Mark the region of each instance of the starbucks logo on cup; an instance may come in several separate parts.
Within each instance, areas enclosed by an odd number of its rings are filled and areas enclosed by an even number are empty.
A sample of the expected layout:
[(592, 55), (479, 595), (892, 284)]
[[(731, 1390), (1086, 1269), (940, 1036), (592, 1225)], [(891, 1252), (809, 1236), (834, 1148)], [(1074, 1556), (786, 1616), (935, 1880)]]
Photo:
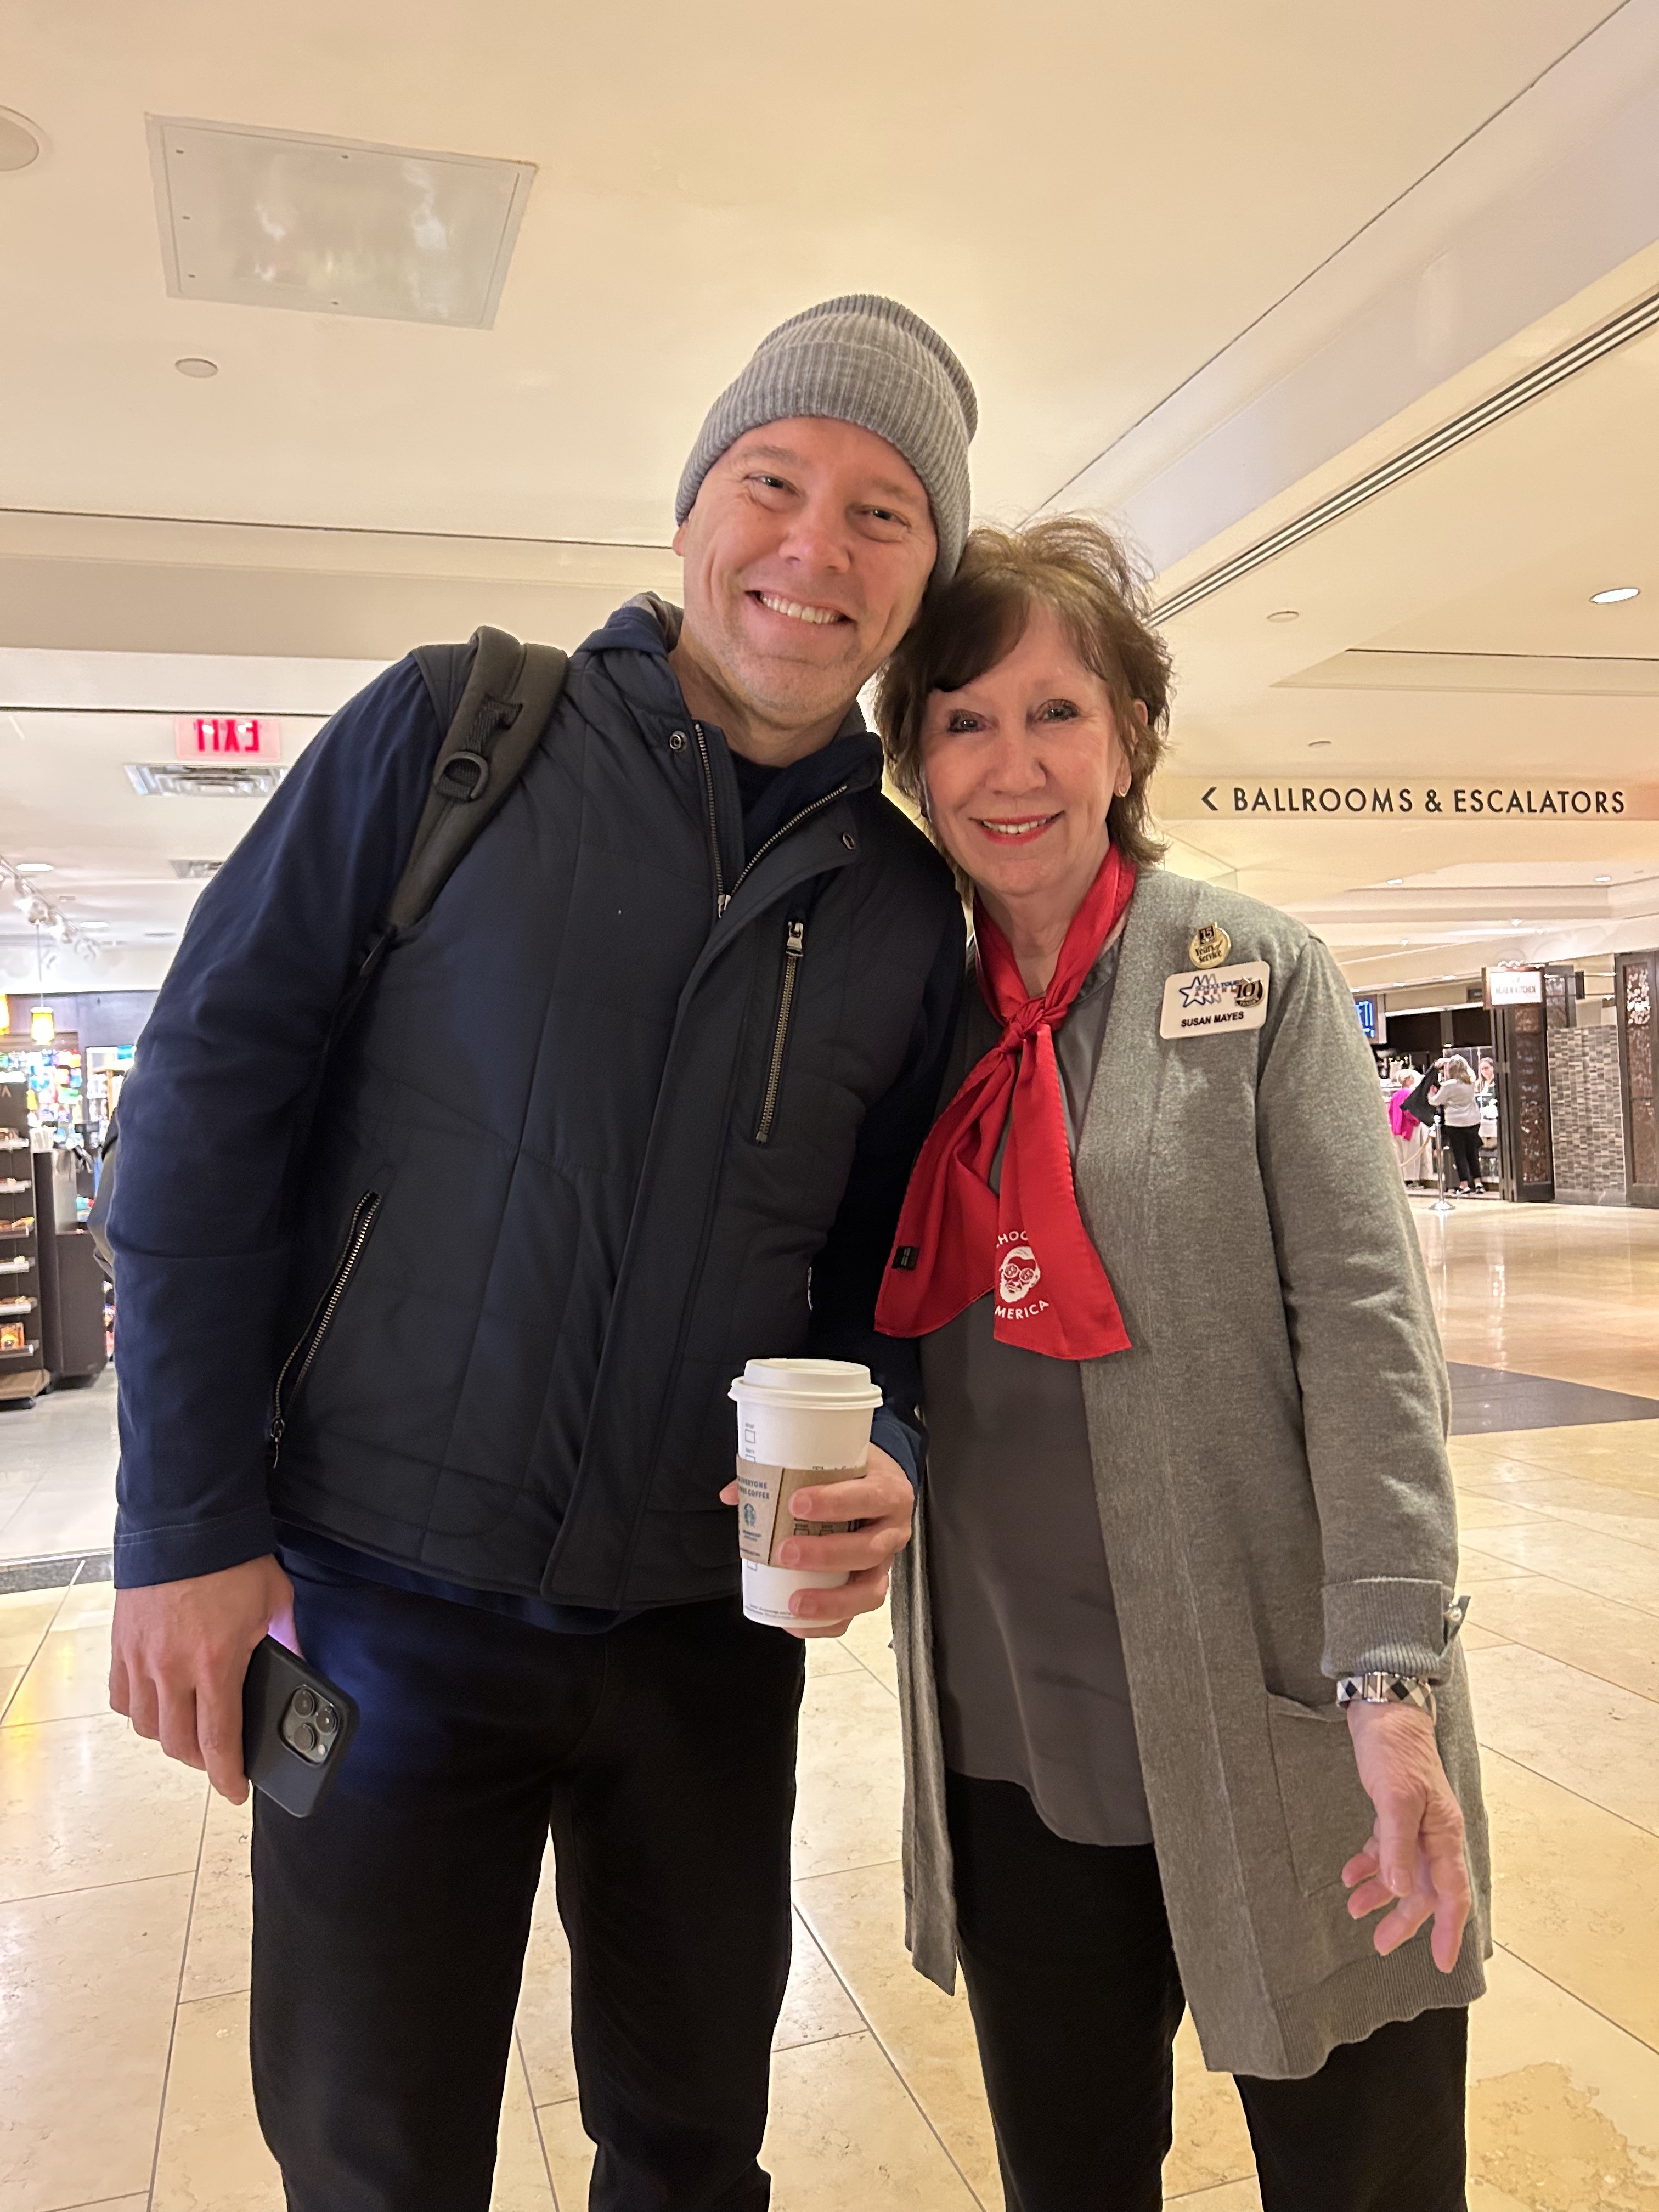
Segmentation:
[(1009, 1306), (1018, 1305), (1041, 1280), (1042, 1272), (1030, 1243), (1022, 1242), (1013, 1245), (1006, 1251), (1000, 1261), (998, 1278), (998, 1294), (1001, 1304)]

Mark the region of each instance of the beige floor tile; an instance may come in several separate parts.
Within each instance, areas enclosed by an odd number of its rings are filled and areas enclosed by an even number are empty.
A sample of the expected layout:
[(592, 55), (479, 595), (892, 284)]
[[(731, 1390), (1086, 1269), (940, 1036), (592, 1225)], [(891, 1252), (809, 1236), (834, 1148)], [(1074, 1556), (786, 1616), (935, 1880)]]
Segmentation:
[(570, 1976), (568, 1948), (556, 1910), (552, 1851), (550, 1845), (534, 1907), (516, 2021), (532, 2102), (538, 2106), (575, 2097), (577, 2089), (570, 2039)]
[(0, 1723), (8, 1711), (11, 1698), (23, 1679), (25, 1669), (21, 1666), (0, 1666)]
[(805, 1640), (806, 1674), (810, 1680), (822, 1676), (857, 1671), (860, 1662), (844, 1638), (816, 1638)]
[(996, 2158), (967, 2001), (960, 1984), (953, 1999), (915, 1972), (902, 1943), (903, 1914), (900, 1868), (893, 1863), (799, 1881), (795, 1891), (799, 1909), (913, 2094), (976, 2193), (987, 2205), (1000, 2203)]
[(1497, 1531), (1480, 1531), (1462, 1540), (1455, 1580), (1459, 1594), (1474, 1595), (1492, 1582), (1525, 1579), (1534, 1571), (1515, 1562), (1492, 1555), (1479, 1547)]
[(865, 2024), (854, 2002), (799, 1913), (793, 1914), (791, 1972), (773, 2044), (775, 2051), (860, 2031)]
[(1481, 1504), (1500, 1513), (1510, 1512), (1511, 1504), (1526, 1508), (1526, 1517), (1557, 1518), (1622, 1541), (1659, 1549), (1659, 1496), (1603, 1480), (1573, 1475), (1540, 1475), (1527, 1480), (1476, 1486), (1460, 1500), (1460, 1513), (1479, 1496)]
[(1502, 1640), (1524, 1644), (1648, 1698), (1659, 1699), (1659, 1623), (1651, 1613), (1538, 1576), (1486, 1585), (1480, 1593), (1462, 1637), (1467, 1644), (1477, 1621)]
[[(1642, 1421), (1578, 1425), (1545, 1430), (1525, 1431), (1478, 1439), (1480, 1449), (1468, 1452), (1467, 1458), (1513, 1463), (1516, 1480), (1535, 1480), (1539, 1474), (1558, 1474), (1606, 1482), (1650, 1495), (1659, 1492), (1659, 1421)], [(1456, 1440), (1459, 1444), (1477, 1440)]]
[(536, 2112), (558, 2212), (586, 2212), (595, 2148), (583, 2130), (579, 2106), (574, 2098), (538, 2106)]
[(1459, 1638), (1466, 1653), (1498, 1646), (1510, 1640), (1496, 1634), (1489, 1629), (1467, 1620)]
[(0, 1666), (26, 1668), (52, 1624), (64, 1600), (64, 1593), (61, 1591), (0, 1593)]
[(94, 1488), (44, 1481), (31, 1491), (4, 1526), (4, 1555), (13, 1559), (106, 1552), (112, 1543), (115, 1517), (112, 1484)]
[(76, 1626), (53, 1626), (43, 1638), (18, 1692), (6, 1712), (5, 1724), (9, 1727), (41, 1721), (90, 1717), (109, 1711), (108, 1680), (110, 1660), (109, 1631), (104, 1623)]
[(114, 1583), (110, 1581), (78, 1583), (64, 1592), (62, 1607), (53, 1624), (55, 1627), (81, 1627), (100, 1623), (107, 1628), (113, 1617), (116, 1595)]
[(1462, 1485), (1457, 1498), (1457, 1517), (1460, 1531), (1476, 1532), (1495, 1528), (1520, 1525), (1540, 1517), (1513, 1496), (1510, 1490), (1494, 1485), (1489, 1494), (1476, 1487)]
[(190, 1875), (167, 1878), (0, 1905), (0, 2203), (9, 2212), (44, 2212), (149, 2190), (191, 1889)]
[(1659, 1836), (1659, 1705), (1523, 1646), (1514, 1644), (1469, 1656), (1478, 1735), (1482, 1744)]
[(207, 1786), (205, 1778), (165, 1758), (158, 1747), (134, 1736), (125, 1719), (110, 1714), (0, 1729), (0, 1897), (21, 1897), (195, 1869)]
[(1176, 2197), (1166, 2192), (1165, 2203), (1182, 2205), (1184, 2212), (1261, 2212), (1261, 2200), (1254, 2176)]
[(253, 1814), (252, 1798), (238, 1808), (216, 1794), (210, 1795), (186, 1949), (181, 1996), (189, 2002), (227, 1994), (249, 1987), (252, 1929), (252, 1889), (249, 1861)]
[(774, 2212), (978, 2212), (978, 2203), (873, 2037), (863, 2033), (780, 2052), (774, 2062), (769, 2121), (761, 2160), (773, 2177)]
[(94, 2203), (76, 2207), (62, 2208), (62, 2212), (149, 2212), (150, 2198), (147, 2191), (142, 2194), (112, 2199), (97, 2200)]
[(1197, 2036), (1189, 2014), (1183, 2021), (1176, 2039), (1173, 2145), (1164, 2166), (1164, 2184), (1166, 2197), (1229, 2185), (1254, 2188), (1254, 2158), (1243, 2112), (1231, 2076), (1206, 2070)]
[(1485, 1529), (1478, 1533), (1478, 1549), (1484, 1558), (1503, 1560), (1608, 1598), (1659, 1613), (1659, 1551), (1631, 1545), (1564, 1522), (1540, 1518), (1528, 1525)]
[(497, 2160), (491, 2197), (491, 2212), (554, 2212), (555, 2202), (548, 2166), (526, 2075), (522, 2054), (515, 2045), (510, 2059), (498, 2142)]
[(153, 2212), (283, 2212), (284, 2199), (279, 2172), (260, 2135), (254, 2112), (248, 2057), (248, 1996), (241, 1992), (183, 2003), (179, 2008), (152, 2196)]
[(1659, 1954), (1659, 1839), (1491, 1751), (1481, 1761), (1494, 1863), (1494, 1935), (1508, 1950), (1627, 2032), (1659, 2049), (1659, 1981), (1652, 1965)]
[(891, 1647), (892, 1626), (889, 1610), (884, 1605), (880, 1611), (861, 1616), (850, 1625), (845, 1642), (860, 1662), (896, 1697), (897, 1693), (896, 1660)]
[(1469, 2130), (1472, 2209), (1486, 2195), (1492, 2205), (1517, 2204), (1523, 2212), (1659, 2212), (1659, 2055), (1500, 1948), (1489, 1964), (1489, 1991), (1471, 2014)]
[(869, 1673), (861, 1670), (809, 1681), (803, 1711), (799, 1769), (799, 1797), (793, 1832), (793, 1867), (797, 1878), (891, 1860), (898, 1855), (902, 1791), (902, 1759), (896, 1700)]

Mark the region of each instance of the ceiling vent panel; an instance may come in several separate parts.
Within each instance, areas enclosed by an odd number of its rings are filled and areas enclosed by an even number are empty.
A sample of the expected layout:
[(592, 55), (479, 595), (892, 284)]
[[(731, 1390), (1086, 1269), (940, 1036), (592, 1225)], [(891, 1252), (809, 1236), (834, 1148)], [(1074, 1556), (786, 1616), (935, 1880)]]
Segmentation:
[(125, 773), (138, 796), (267, 798), (274, 793), (288, 771), (279, 765), (165, 763), (125, 763)]
[(150, 117), (148, 126), (167, 289), (173, 297), (475, 328), (492, 325), (535, 167), (528, 164), (201, 121)]

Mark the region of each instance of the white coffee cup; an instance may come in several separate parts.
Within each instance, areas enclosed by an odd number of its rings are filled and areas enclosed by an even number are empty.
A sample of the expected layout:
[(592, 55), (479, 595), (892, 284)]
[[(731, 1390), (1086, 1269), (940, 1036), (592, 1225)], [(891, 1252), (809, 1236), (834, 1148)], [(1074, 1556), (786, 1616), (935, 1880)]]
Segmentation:
[(792, 1535), (835, 1533), (850, 1523), (796, 1522), (787, 1505), (790, 1496), (806, 1483), (819, 1487), (866, 1474), (872, 1415), (883, 1397), (864, 1365), (830, 1359), (751, 1359), (729, 1391), (738, 1409), (738, 1488), (744, 1612), (751, 1620), (773, 1625), (793, 1624), (789, 1600), (795, 1590), (839, 1587), (848, 1580), (848, 1572), (786, 1569), (775, 1564), (779, 1547)]

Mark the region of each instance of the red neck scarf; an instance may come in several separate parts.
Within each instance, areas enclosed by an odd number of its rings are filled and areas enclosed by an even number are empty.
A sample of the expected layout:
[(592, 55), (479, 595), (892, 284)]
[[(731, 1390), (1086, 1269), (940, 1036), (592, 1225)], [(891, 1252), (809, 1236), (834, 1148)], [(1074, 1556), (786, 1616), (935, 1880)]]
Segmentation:
[[(1079, 1213), (1053, 1036), (1132, 897), (1135, 872), (1113, 846), (1069, 927), (1052, 981), (1042, 997), (1029, 997), (1008, 940), (975, 901), (975, 933), (980, 982), (988, 1005), (1004, 1027), (997, 1044), (973, 1067), (927, 1138), (911, 1177), (875, 1316), (877, 1329), (894, 1336), (920, 1336), (939, 1329), (987, 1291), (995, 1291), (994, 1336), (1051, 1357), (1079, 1360), (1127, 1349), (1129, 1342), (1105, 1269)], [(988, 1179), (1006, 1123), (1010, 1130), (997, 1192)]]

